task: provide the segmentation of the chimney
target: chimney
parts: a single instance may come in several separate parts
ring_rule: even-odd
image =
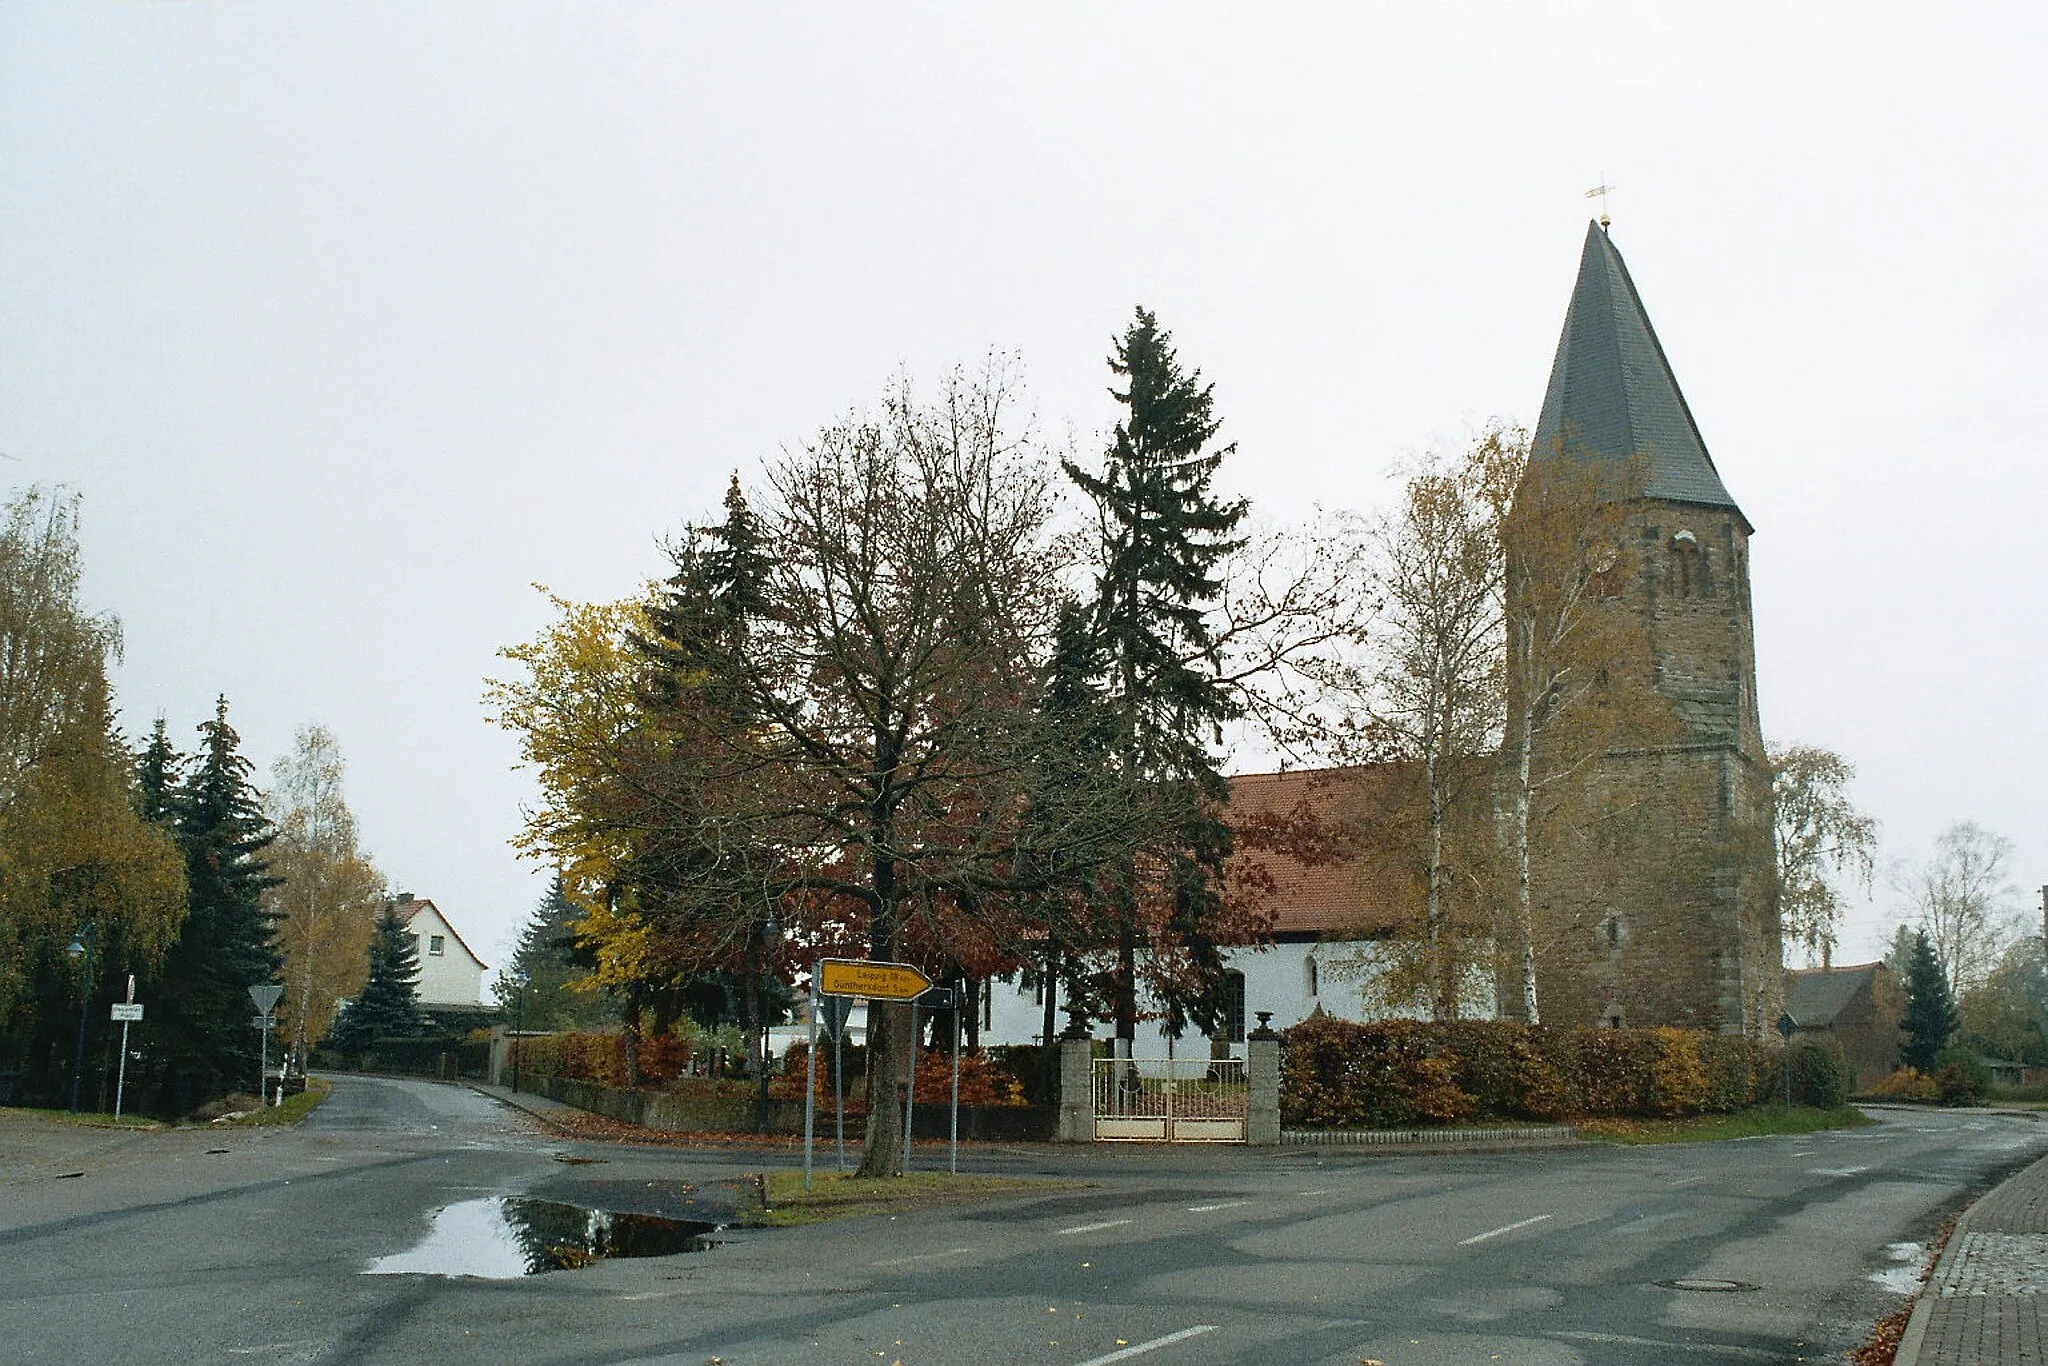
[[[414,894],[402,891],[396,894],[395,901],[400,904],[409,903],[414,900]]]

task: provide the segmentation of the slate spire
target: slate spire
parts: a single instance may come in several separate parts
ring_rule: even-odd
[[[1650,461],[1645,497],[1733,510],[1748,532],[1749,525],[1720,479],[1621,256],[1598,222],[1589,224],[1578,274],[1534,437],[1533,454],[1538,461],[1573,456],[1624,460],[1641,453]]]

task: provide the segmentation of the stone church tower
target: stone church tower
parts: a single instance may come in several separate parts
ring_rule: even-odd
[[[1661,718],[1655,734],[1614,743],[1572,780],[1580,783],[1569,835],[1532,839],[1530,874],[1541,1013],[1545,1024],[1679,1025],[1761,1037],[1782,1010],[1780,933],[1770,885],[1770,780],[1757,706],[1748,559],[1751,525],[1723,485],[1623,261],[1602,225],[1591,224],[1534,438],[1532,461],[1614,462],[1617,475],[1632,461],[1638,494],[1627,504],[1625,570],[1603,590],[1640,630],[1641,658],[1617,667],[1609,686],[1636,689],[1637,712]],[[1520,1003],[1519,979],[1502,1001]]]

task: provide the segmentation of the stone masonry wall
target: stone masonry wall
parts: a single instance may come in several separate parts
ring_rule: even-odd
[[[1628,526],[1638,564],[1622,600],[1648,627],[1648,662],[1628,670],[1613,686],[1654,688],[1681,724],[1639,746],[1613,749],[1580,775],[1573,828],[1532,839],[1532,895],[1543,1019],[1552,1024],[1676,1025],[1759,1035],[1783,1010],[1779,928],[1766,883],[1770,865],[1770,782],[1758,716],[1747,572],[1747,534],[1731,512],[1648,501],[1637,508]]]

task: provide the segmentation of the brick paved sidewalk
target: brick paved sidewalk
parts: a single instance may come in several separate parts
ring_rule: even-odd
[[[2009,1179],[1964,1212],[1914,1309],[1894,1366],[1970,1366],[2017,1363],[2048,1363],[2048,1157],[2044,1157]]]

